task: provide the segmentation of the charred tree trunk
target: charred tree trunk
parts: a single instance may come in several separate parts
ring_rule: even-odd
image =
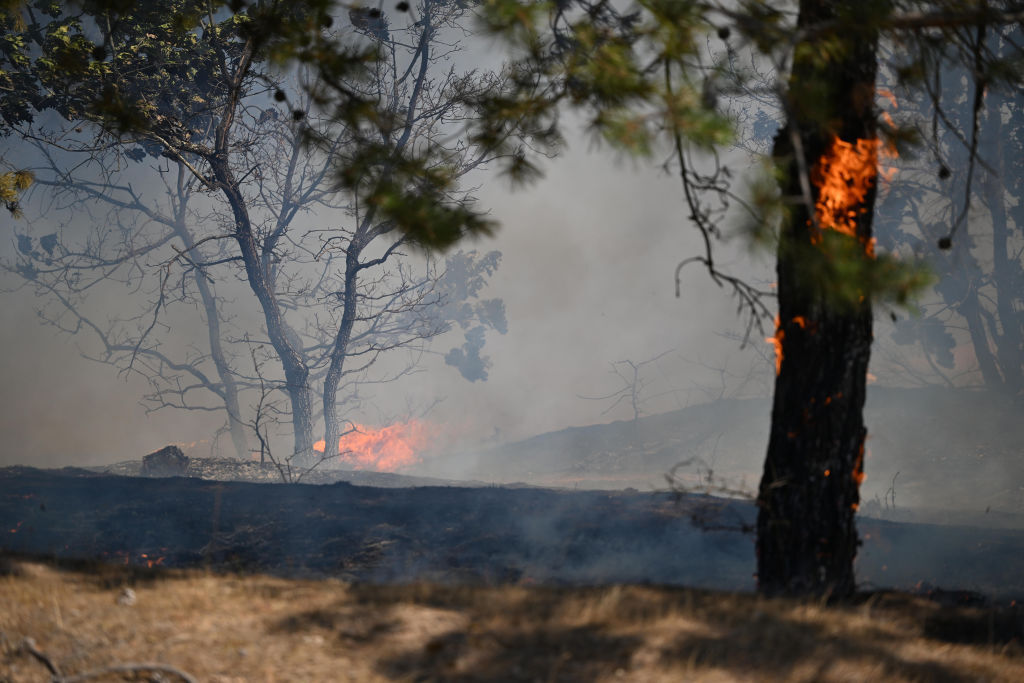
[[[859,542],[854,517],[859,501],[859,484],[863,478],[865,427],[862,414],[872,334],[870,295],[845,299],[836,292],[834,260],[840,257],[828,246],[847,239],[853,247],[840,258],[872,259],[872,214],[875,192],[873,177],[864,194],[850,207],[849,236],[836,233],[829,219],[803,201],[796,204],[781,228],[777,259],[780,359],[774,395],[770,441],[758,498],[757,551],[759,589],[769,594],[849,595],[855,588],[853,564]],[[774,154],[789,171],[784,194],[817,203],[821,201],[820,174],[836,140],[856,146],[858,140],[875,141],[874,103],[877,35],[852,29],[850,19],[858,10],[859,1],[800,0],[800,27],[809,27],[840,19],[846,34],[818,36],[822,39],[844,41],[841,49],[830,51],[831,59],[811,41],[797,46],[790,83],[789,122],[776,139]]]

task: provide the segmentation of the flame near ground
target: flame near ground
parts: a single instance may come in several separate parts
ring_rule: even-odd
[[[439,431],[435,425],[421,420],[414,419],[379,428],[374,428],[359,424],[353,424],[348,432],[340,437],[338,445],[339,460],[341,464],[356,469],[392,472],[421,462],[423,453],[429,449]],[[314,449],[323,454],[325,448],[325,441],[321,439],[314,444]]]

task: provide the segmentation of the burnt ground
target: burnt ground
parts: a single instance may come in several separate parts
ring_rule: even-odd
[[[98,559],[138,566],[189,567],[312,578],[331,577],[360,582],[435,581],[452,584],[543,584],[556,585],[646,583],[747,591],[754,588],[753,536],[736,530],[753,522],[752,505],[691,495],[678,502],[671,494],[630,491],[577,491],[536,488],[419,486],[405,489],[358,486],[345,482],[329,484],[279,484],[205,480],[193,477],[153,478],[118,476],[76,469],[52,470],[15,467],[0,470],[0,551],[21,555]],[[864,588],[890,587],[945,596],[954,601],[981,600],[971,590],[1001,601],[1024,597],[1024,530],[931,525],[861,518],[860,527],[864,541],[858,562],[858,577]]]

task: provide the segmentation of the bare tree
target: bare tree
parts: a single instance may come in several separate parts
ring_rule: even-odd
[[[195,209],[198,181],[182,164],[159,160],[153,166],[163,192],[147,193],[137,191],[126,175],[132,170],[137,177],[138,167],[118,154],[90,155],[92,178],[74,176],[63,169],[49,142],[35,141],[45,165],[36,169],[40,187],[52,201],[48,216],[85,213],[87,224],[84,239],[77,239],[78,225],[71,225],[34,239],[27,234],[19,235],[20,254],[18,260],[5,266],[18,273],[39,296],[41,318],[66,334],[88,333],[99,348],[85,353],[87,358],[112,365],[123,373],[141,375],[149,382],[150,391],[142,398],[149,411],[167,408],[227,412],[227,426],[237,457],[245,457],[248,451],[238,394],[247,384],[232,368],[232,354],[221,331],[224,313],[211,267],[196,259],[198,241],[204,239],[201,225],[214,220]],[[181,310],[189,321],[189,309],[202,315],[206,346],[193,342],[179,349],[168,337],[172,320],[181,325]],[[115,307],[103,306],[101,302],[120,299],[126,287],[132,295]],[[101,303],[99,310],[89,302],[98,299]]]
[[[104,43],[147,58],[116,65],[118,85],[152,106],[142,110],[148,124],[126,133],[72,97],[49,102],[67,121],[61,130],[25,129],[40,153],[39,184],[53,198],[49,208],[86,213],[87,233],[76,241],[73,226],[46,236],[20,235],[18,259],[7,265],[53,305],[46,318],[66,332],[91,331],[102,346],[94,358],[146,376],[153,388],[148,398],[150,406],[225,411],[237,453],[248,451],[239,393],[271,384],[286,395],[296,462],[314,462],[314,423],[322,416],[326,444],[336,444],[345,428],[337,407],[360,396],[359,386],[393,380],[411,371],[429,342],[453,324],[436,313],[459,288],[444,284],[447,268],[435,258],[410,254],[410,242],[374,205],[362,206],[339,191],[335,169],[361,149],[353,143],[366,132],[333,125],[314,108],[318,83],[300,75],[297,96],[271,76],[258,42],[229,22],[203,17],[198,28],[155,40],[142,9],[137,22],[123,21],[104,30]],[[452,135],[453,126],[470,113],[461,102],[500,85],[499,77],[439,69],[460,46],[453,36],[464,10],[454,4],[425,0],[403,28],[354,26],[377,59],[362,77],[350,76],[349,88],[383,103],[394,124],[377,132],[395,161],[424,144],[444,151],[444,171],[459,178],[489,161],[488,150]],[[136,294],[136,312],[102,321],[85,301],[117,281]],[[174,327],[195,322],[195,312],[202,318],[205,344],[189,341],[172,352]],[[281,374],[246,371],[246,347],[259,348],[259,369],[272,359]],[[373,375],[370,370],[383,355],[401,349],[410,351],[405,360]],[[470,253],[458,257],[496,265],[497,256]],[[471,204],[472,190],[464,190],[450,200]],[[484,326],[504,331],[503,312]]]
[[[616,361],[610,363],[610,373],[616,377],[620,386],[612,392],[598,396],[577,395],[580,399],[600,401],[611,401],[610,405],[601,413],[602,417],[624,403],[628,403],[632,411],[634,430],[642,413],[642,405],[649,397],[643,396],[645,389],[652,380],[644,373],[644,367],[656,362],[672,351],[668,350],[646,360],[637,362],[627,359]]]

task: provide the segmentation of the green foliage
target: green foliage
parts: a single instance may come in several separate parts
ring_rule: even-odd
[[[699,3],[670,0],[643,0],[626,16],[605,5],[584,6],[586,10],[573,14],[569,5],[550,6],[513,0],[489,0],[482,5],[481,17],[486,30],[503,37],[513,54],[522,55],[512,68],[519,76],[515,92],[479,102],[481,139],[492,140],[517,130],[533,135],[541,145],[560,143],[558,108],[564,105],[586,114],[592,135],[619,151],[642,157],[653,155],[660,143],[670,143],[676,136],[705,148],[726,143],[733,138],[733,123],[700,95],[705,74],[696,66],[702,38],[710,28],[704,18],[707,10]],[[532,172],[520,156],[510,154],[504,169],[517,179]]]
[[[299,63],[311,66],[319,77],[312,89],[313,102],[354,133],[360,148],[337,170],[341,185],[422,246],[444,248],[466,235],[489,235],[496,226],[482,212],[446,201],[456,180],[435,147],[397,153],[382,142],[398,124],[394,115],[357,87],[379,55],[380,42],[353,41],[328,30],[343,6],[335,0],[298,0],[292,3],[183,0],[137,3],[120,0],[81,0],[79,15],[64,12],[54,3],[37,2],[37,25],[21,27],[17,10],[0,15],[4,30],[0,43],[3,116],[9,127],[30,119],[32,110],[54,109],[70,120],[89,119],[116,134],[137,138],[148,154],[161,155],[170,139],[184,151],[212,136],[215,115],[241,86],[266,77],[267,70],[244,72],[242,84],[231,81],[242,60],[283,68]],[[619,152],[647,158],[677,145],[710,149],[729,144],[735,135],[733,122],[719,109],[713,95],[717,73],[701,64],[708,36],[744,41],[755,52],[773,59],[796,45],[787,108],[798,120],[831,126],[837,83],[820,75],[846,56],[860,35],[884,29],[901,5],[883,0],[835,4],[832,24],[812,25],[813,39],[795,40],[791,16],[766,1],[746,0],[726,11],[692,0],[642,0],[625,12],[601,2],[531,2],[524,0],[486,0],[477,8],[481,28],[502,40],[516,60],[508,66],[509,87],[461,95],[461,104],[476,113],[468,132],[470,142],[492,151],[501,172],[517,184],[537,179],[540,171],[526,150],[556,153],[563,143],[560,114],[566,106],[584,115],[594,136]],[[848,269],[842,258],[826,270],[842,272],[843,278],[813,276],[820,282],[865,277],[862,289],[879,295],[887,282],[894,300],[904,300],[915,287],[916,276],[896,277],[897,265],[880,258],[869,268]],[[1019,82],[1019,54],[1003,60],[988,60],[984,77],[993,82]],[[898,69],[906,83],[920,83],[935,63],[917,50]],[[881,133],[904,153],[919,142],[912,128],[881,125]],[[755,185],[751,190],[769,225],[778,210],[771,208],[770,187]],[[84,27],[86,18],[100,28],[103,42],[95,44]],[[918,39],[939,49],[943,41],[933,30]],[[922,7],[955,11],[953,5],[925,2]],[[772,231],[763,227],[752,232],[763,241]]]
[[[35,85],[31,71],[30,42],[24,34],[27,27],[20,14],[9,6],[0,11],[0,117],[4,123],[0,127],[0,135],[7,135],[13,127],[32,120]]]
[[[32,72],[39,88],[34,108],[55,110],[69,121],[87,119],[111,131],[150,140],[170,136],[187,139],[206,135],[211,113],[231,92],[223,56],[236,61],[241,53],[243,16],[231,16],[201,32],[197,18],[209,9],[208,3],[197,0],[167,0],[157,3],[141,3],[124,9],[106,2],[82,4],[83,16],[105,29],[100,45],[92,42],[81,18],[63,13],[37,29],[35,34],[43,36]]]
[[[791,263],[797,282],[805,291],[815,293],[833,310],[851,309],[866,301],[892,303],[905,307],[911,305],[915,297],[935,281],[932,272],[922,264],[906,263],[889,254],[871,255],[859,241],[849,236],[825,229],[818,244],[788,240],[782,243],[780,257]]]
[[[495,225],[464,203],[452,202],[445,199],[456,187],[459,173],[438,157],[410,154],[396,155],[389,145],[363,140],[347,163],[339,169],[339,178],[343,186],[377,211],[377,219],[389,222],[403,231],[412,241],[421,246],[445,249],[468,235],[491,235]]]
[[[777,165],[766,160],[762,165],[751,174],[747,185],[748,203],[753,211],[740,226],[742,233],[746,235],[752,248],[756,250],[768,250],[774,252],[778,245],[778,231],[781,223],[788,213],[780,197],[780,187],[785,177],[784,171]]]
[[[61,11],[6,38],[7,51],[26,77],[17,89],[22,98],[5,100],[4,114],[13,126],[31,120],[31,110],[54,110],[70,122],[89,121],[121,141],[138,141],[125,155],[138,162],[145,155],[212,161],[219,126],[233,115],[236,99],[274,86],[274,69],[291,69],[297,63],[310,65],[318,75],[311,93],[314,105],[333,114],[335,126],[348,128],[362,144],[337,171],[341,185],[419,243],[443,248],[466,234],[489,234],[494,225],[484,215],[447,199],[458,183],[455,174],[441,163],[442,150],[429,146],[425,150],[401,154],[379,139],[403,123],[375,99],[361,95],[381,46],[366,46],[327,31],[340,5],[332,0],[236,3],[202,0],[166,0],[133,4],[114,0],[82,0],[80,15]],[[39,55],[29,60],[29,44]],[[99,27],[102,42],[92,41]]]
[[[15,217],[21,217],[21,212],[20,207],[18,202],[21,194],[30,187],[33,181],[33,174],[28,171],[11,171],[0,174],[0,201],[2,201],[9,212]]]

